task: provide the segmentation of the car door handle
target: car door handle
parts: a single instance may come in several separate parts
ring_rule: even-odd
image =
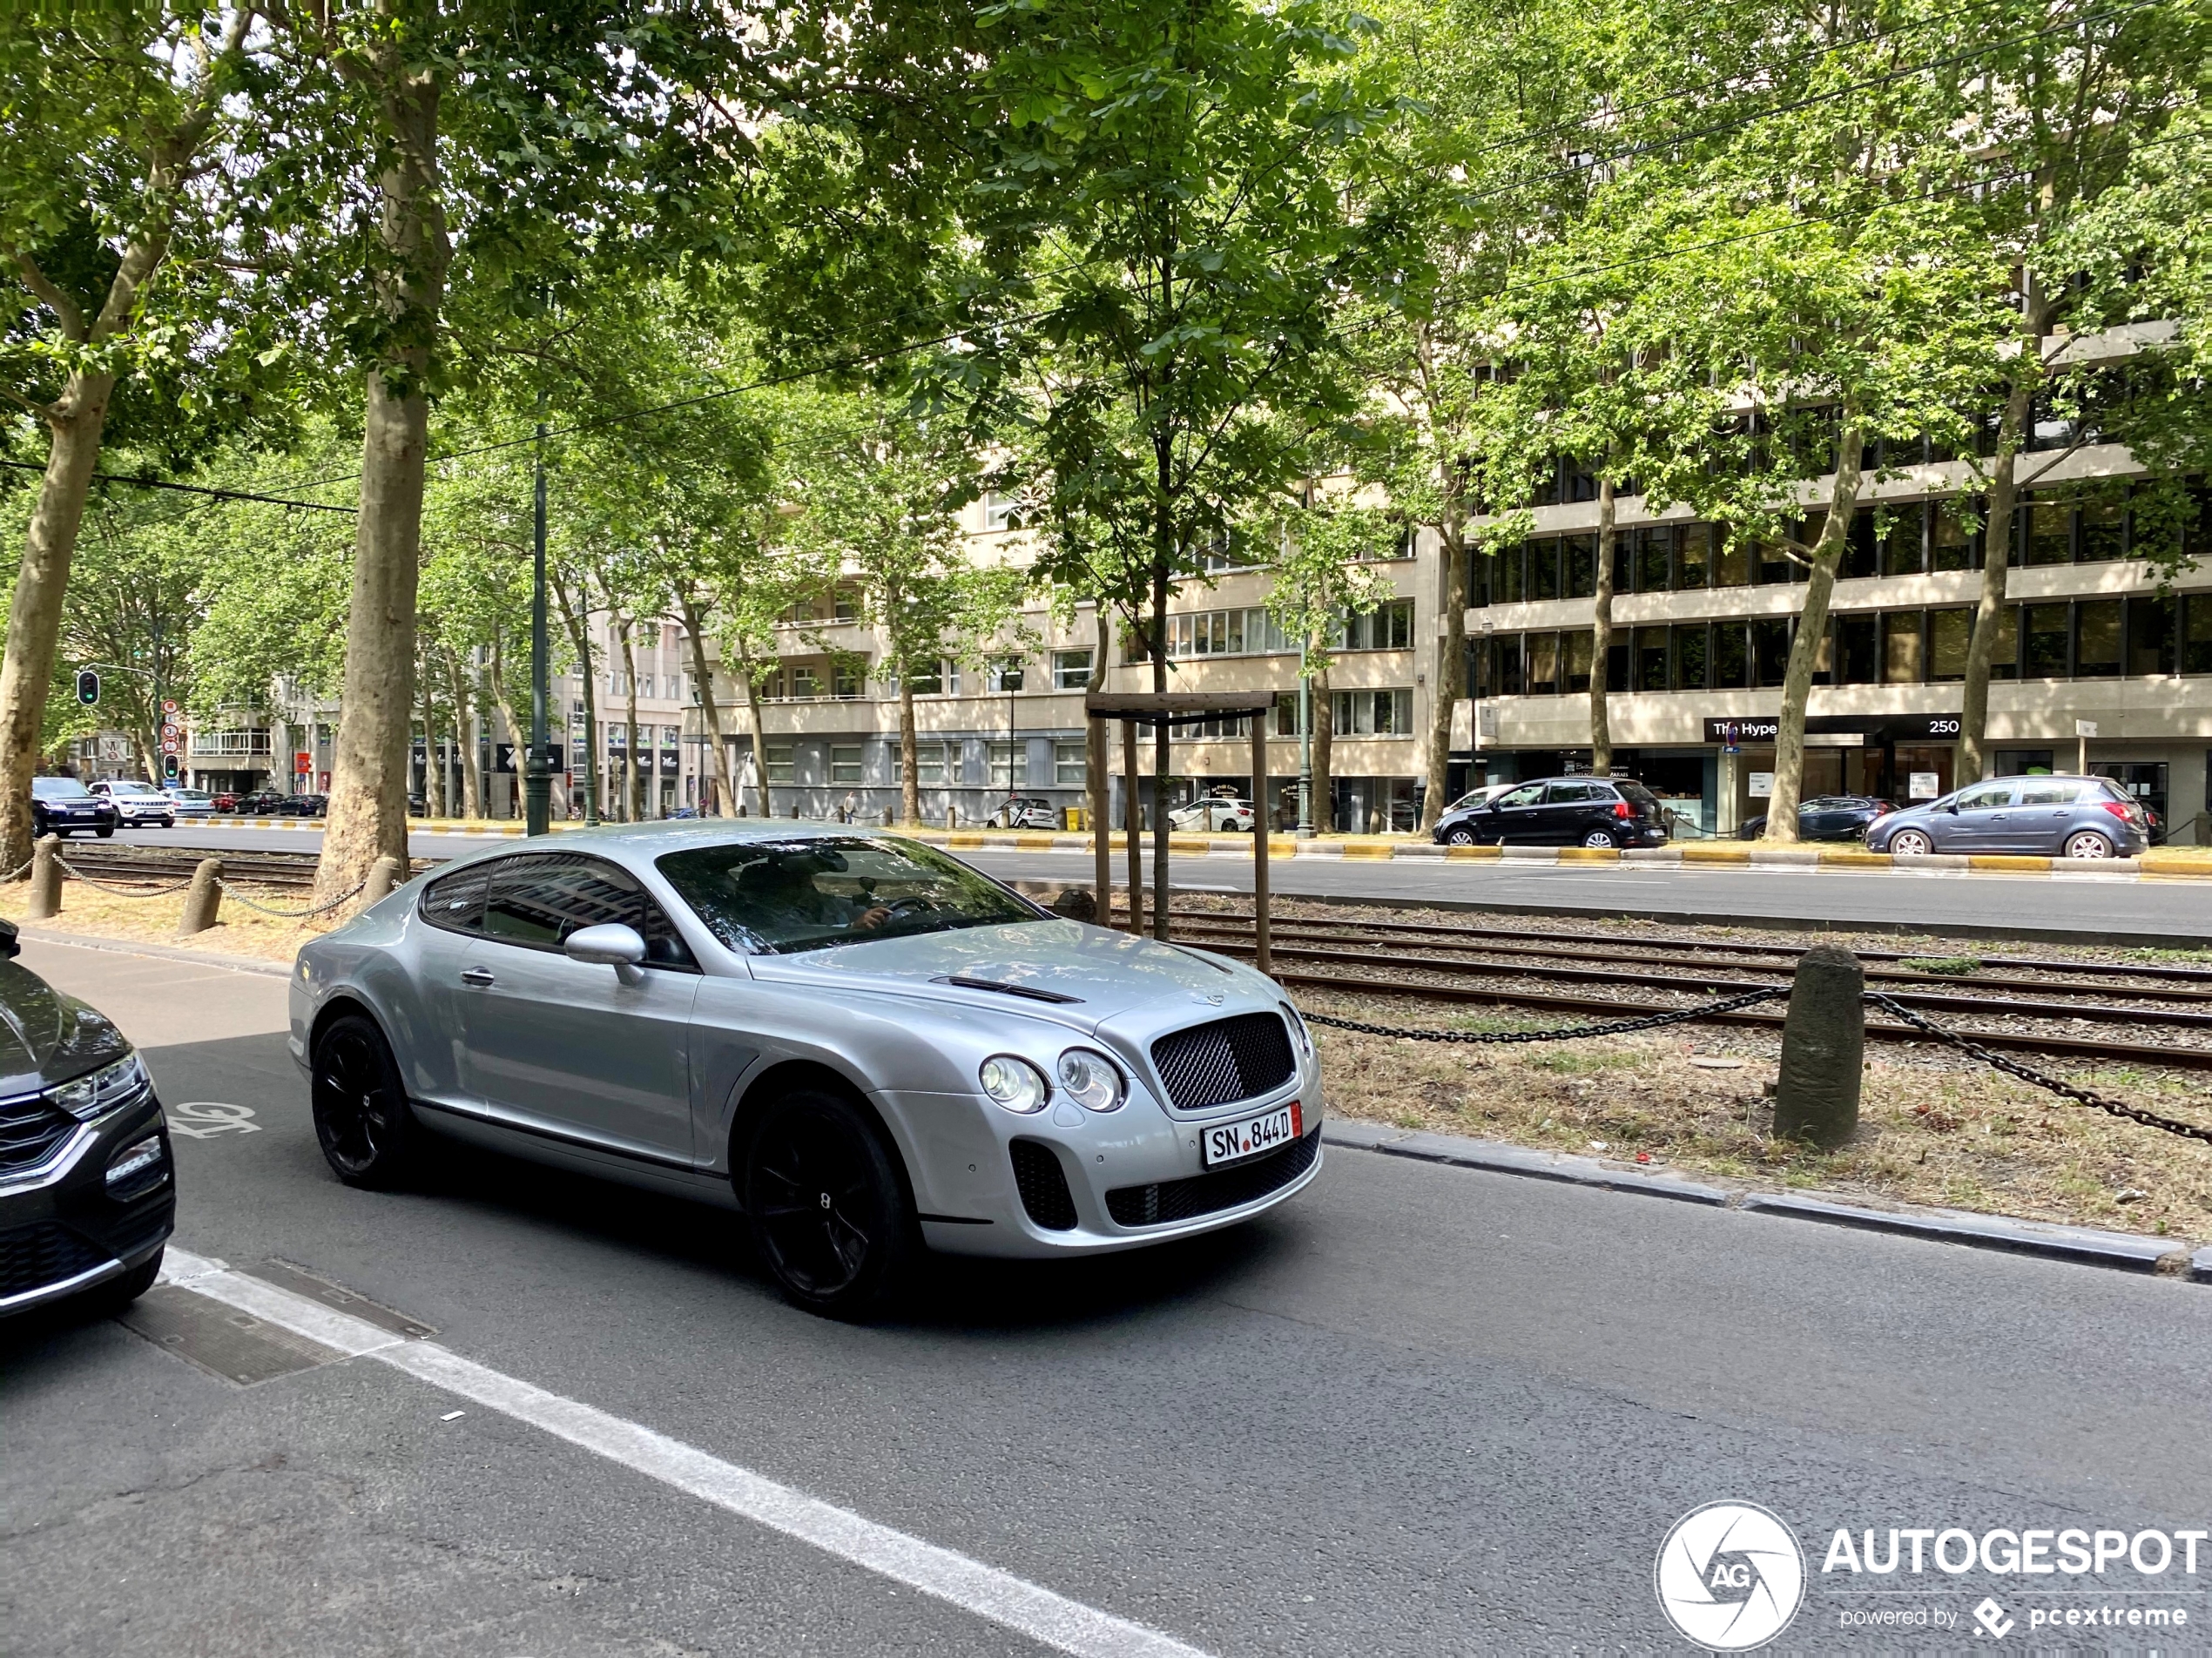
[[[495,976],[490,969],[481,967],[471,967],[462,971],[459,976],[462,983],[479,987],[489,987],[495,983]]]

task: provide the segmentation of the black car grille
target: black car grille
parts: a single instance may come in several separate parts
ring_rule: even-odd
[[[1282,1085],[1294,1075],[1295,1064],[1288,1033],[1279,1014],[1270,1012],[1239,1015],[1171,1033],[1153,1042],[1151,1055],[1174,1107],[1185,1110],[1201,1109],[1254,1097]]]
[[[38,1095],[0,1102],[0,1178],[28,1169],[42,1163],[76,1127],[76,1121]]]
[[[1029,1219],[1041,1228],[1052,1230],[1070,1230],[1076,1224],[1077,1214],[1062,1164],[1052,1149],[1040,1142],[1018,1138],[1010,1142],[1010,1154],[1018,1190]]]
[[[1253,1161],[1231,1168],[1170,1182],[1109,1190],[1106,1200],[1108,1211],[1117,1224],[1127,1227],[1167,1224],[1254,1202],[1291,1183],[1311,1169],[1319,1151],[1320,1136],[1318,1128],[1297,1142]]]
[[[71,1230],[53,1223],[44,1223],[0,1234],[0,1297],[12,1297],[64,1280],[101,1265],[112,1258]]]

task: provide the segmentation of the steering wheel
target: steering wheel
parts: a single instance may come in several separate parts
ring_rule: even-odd
[[[918,895],[909,895],[894,900],[881,907],[894,916],[920,913],[932,910],[936,907],[932,900]]]

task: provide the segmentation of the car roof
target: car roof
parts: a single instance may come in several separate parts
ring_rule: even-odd
[[[518,842],[513,839],[454,859],[442,869],[525,852],[590,852],[634,865],[650,862],[669,853],[727,845],[788,842],[794,839],[871,838],[895,841],[904,837],[871,826],[793,819],[717,818],[601,825],[592,828],[561,829],[549,835]]]

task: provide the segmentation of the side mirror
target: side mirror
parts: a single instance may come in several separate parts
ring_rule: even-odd
[[[622,983],[631,986],[643,982],[646,945],[637,932],[625,924],[610,923],[583,928],[570,935],[563,947],[569,959],[583,964],[612,966]]]

